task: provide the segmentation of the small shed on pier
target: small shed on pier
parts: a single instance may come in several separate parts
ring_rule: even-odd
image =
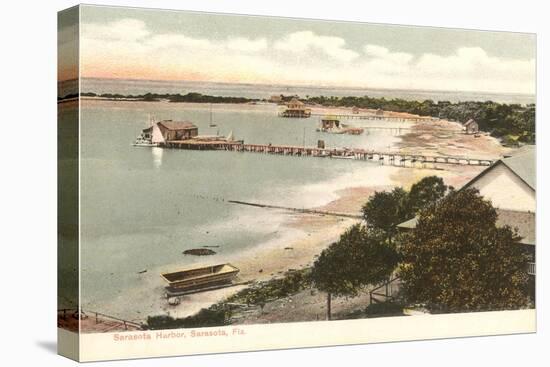
[[[287,109],[279,115],[285,117],[310,117],[311,115],[311,111],[310,109],[305,107],[305,104],[296,98],[292,98],[287,104]]]
[[[340,121],[335,116],[327,115],[328,116],[324,116],[321,120],[321,127],[322,131],[324,131],[330,129],[336,129],[340,128]]]
[[[305,104],[296,98],[292,98],[291,101],[289,101],[287,105],[288,107],[288,109],[294,110],[303,109],[305,105]]]
[[[198,135],[198,127],[191,122],[185,121],[162,120],[153,124],[153,126],[143,130],[143,135],[151,136],[158,135],[163,135],[158,137],[156,138],[165,141],[184,140],[189,139]]]

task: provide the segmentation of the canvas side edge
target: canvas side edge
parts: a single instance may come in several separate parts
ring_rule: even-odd
[[[57,183],[58,222],[57,265],[58,269],[57,278],[57,296],[58,354],[77,361],[80,361],[79,312],[80,308],[79,291],[79,186],[79,91],[79,21],[80,5],[58,12],[58,83],[57,87],[58,93],[57,103],[58,109],[57,135],[58,153]]]

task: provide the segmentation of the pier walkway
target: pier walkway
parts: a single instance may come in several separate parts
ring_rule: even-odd
[[[371,120],[393,121],[406,122],[436,121],[439,119],[437,118],[422,116],[390,116],[386,115],[366,114],[344,114],[322,113],[311,113],[310,116],[314,116],[323,117],[330,116],[331,118],[342,119],[348,119]]]
[[[247,152],[282,155],[289,156],[304,156],[324,158],[345,159],[367,161],[379,161],[379,162],[393,165],[414,168],[422,168],[427,164],[467,165],[476,166],[489,166],[493,163],[493,159],[461,156],[433,155],[429,155],[420,153],[410,153],[394,151],[378,151],[355,148],[324,148],[260,144],[245,144],[241,142],[237,142],[221,141],[200,143],[195,141],[184,140],[182,141],[169,141],[163,144],[162,147],[192,150],[220,150],[236,152]],[[420,167],[416,164],[421,164]]]

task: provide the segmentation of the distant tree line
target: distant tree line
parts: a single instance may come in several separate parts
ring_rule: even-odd
[[[85,92],[80,95],[86,97],[98,97],[112,99],[126,99],[140,101],[154,101],[167,100],[171,102],[209,103],[246,103],[259,101],[259,99],[253,99],[242,97],[233,97],[217,96],[205,95],[193,92],[182,95],[183,94],[171,94],[167,93],[163,94],[155,93],[150,93],[134,95],[126,95],[115,93],[108,93],[98,94],[91,92]]]
[[[304,102],[319,104],[324,106],[347,107],[355,106],[359,108],[380,109],[388,111],[405,112],[419,115],[437,117],[462,122],[474,118],[482,131],[490,132],[492,136],[503,138],[506,143],[511,144],[515,142],[528,143],[535,143],[535,104],[522,105],[518,104],[505,104],[489,101],[481,102],[471,101],[454,103],[447,101],[434,102],[433,100],[413,101],[396,98],[397,99],[375,98],[366,96],[360,97],[331,97],[320,96],[306,98]]]
[[[307,96],[301,100],[307,103],[333,107],[353,107],[373,109],[380,109],[388,111],[403,112],[446,119],[463,123],[470,119],[474,119],[479,125],[480,130],[488,132],[495,137],[501,138],[505,144],[510,145],[521,143],[535,144],[535,104],[522,105],[518,104],[505,104],[489,101],[481,102],[471,101],[454,103],[447,101],[434,102],[433,100],[413,101],[398,98],[394,99],[376,98],[367,96],[359,97],[349,96],[343,97]],[[84,92],[81,96],[92,97],[99,97],[111,99],[127,99],[139,101],[152,101],[167,100],[171,102],[210,103],[244,103],[255,102],[266,99],[258,99],[242,97],[232,97],[205,95],[200,93],[192,92],[186,94],[150,93],[135,95],[126,95],[109,93],[99,94],[91,92]],[[299,97],[295,95],[285,96],[280,94],[283,103]]]

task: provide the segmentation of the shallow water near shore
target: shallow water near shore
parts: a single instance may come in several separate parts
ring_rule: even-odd
[[[349,187],[373,184],[388,184],[390,171],[395,168],[368,162],[216,151],[191,151],[136,147],[130,146],[136,136],[146,125],[147,115],[152,114],[158,119],[190,120],[199,126],[199,134],[232,134],[246,142],[314,146],[320,138],[326,141],[327,147],[367,147],[373,149],[391,149],[400,139],[383,131],[357,136],[316,133],[317,119],[288,119],[276,117],[277,107],[272,105],[213,105],[212,113],[216,128],[209,128],[210,105],[151,102],[120,102],[83,100],[81,116],[81,176],[82,253],[81,259],[83,307],[122,317],[123,308],[116,304],[118,298],[133,305],[132,315],[142,307],[145,313],[152,301],[162,295],[160,271],[173,270],[196,263],[221,263],[255,247],[268,245],[274,241],[287,239],[298,231],[283,225],[288,219],[287,213],[232,204],[227,200],[240,200],[303,208],[318,207],[338,198],[337,191]],[[215,245],[216,255],[205,257],[182,255],[183,250]],[[149,292],[139,292],[141,299],[129,300],[131,288],[151,287]]]

